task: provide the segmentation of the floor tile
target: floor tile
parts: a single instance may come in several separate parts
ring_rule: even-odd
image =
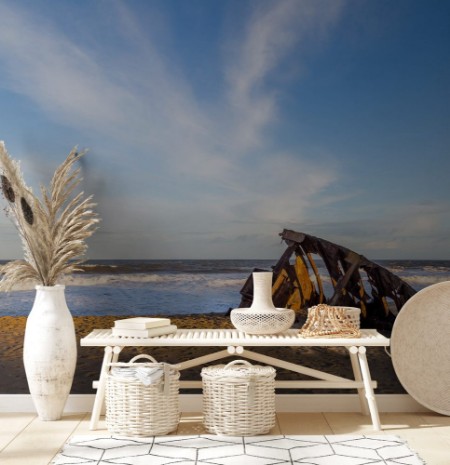
[[[24,429],[22,433],[6,446],[2,451],[0,455],[0,463],[3,465],[47,465],[71,435],[85,415],[83,414],[76,414],[72,415],[68,414],[63,416],[62,420],[54,421],[42,421],[36,418]]]
[[[203,424],[203,414],[198,412],[185,412],[181,415],[176,434],[179,435],[186,435],[205,434],[207,433],[206,429]]]
[[[348,434],[352,433],[361,434],[370,434],[377,433],[382,434],[384,433],[375,431],[370,416],[352,412],[348,413],[336,412],[331,412],[329,413],[324,413],[325,418],[331,429],[334,434]]]
[[[8,444],[28,426],[37,416],[33,413],[0,413],[0,451],[5,448]]]
[[[331,434],[332,430],[327,422],[327,421],[322,413],[278,413],[277,416],[281,434],[307,434],[311,435],[318,434]]]

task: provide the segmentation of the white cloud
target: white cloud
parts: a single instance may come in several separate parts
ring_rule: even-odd
[[[280,122],[276,88],[268,82],[288,58],[294,47],[312,37],[320,42],[339,17],[342,2],[301,1],[258,2],[243,34],[235,42],[237,49],[225,61],[226,87],[223,96],[205,107],[197,100],[187,80],[177,68],[176,54],[168,56],[158,48],[158,44],[147,32],[139,17],[135,16],[129,3],[114,4],[113,16],[126,52],[110,55],[98,44],[95,51],[75,42],[49,19],[20,9],[13,3],[1,5],[0,56],[4,73],[1,85],[28,97],[47,115],[87,134],[99,133],[97,152],[101,155],[102,139],[109,138],[108,147],[117,143],[120,153],[104,154],[105,159],[114,157],[121,176],[133,175],[130,196],[142,191],[148,212],[151,204],[154,222],[160,218],[175,225],[180,217],[188,217],[192,227],[232,224],[227,231],[228,237],[253,233],[254,227],[235,226],[240,222],[273,224],[275,229],[284,222],[300,220],[306,210],[319,200],[321,192],[337,179],[335,170],[308,159],[308,154],[279,153],[275,142],[267,137],[267,128]],[[155,169],[163,190],[155,191],[148,179]],[[128,224],[138,225],[138,210]],[[255,149],[259,150],[259,160],[255,162]],[[130,199],[134,207],[140,203]]]
[[[1,8],[2,24],[0,31],[0,55],[8,81],[2,83],[15,92],[25,95],[40,106],[44,111],[48,112],[55,118],[62,118],[68,122],[85,128],[94,123],[105,127],[118,124],[122,113],[118,111],[127,94],[125,90],[105,79],[102,70],[88,53],[77,46],[42,17],[34,17],[23,11],[3,4]]]
[[[277,116],[276,92],[268,87],[267,80],[276,73],[280,73],[280,66],[286,60],[293,48],[312,36],[315,41],[320,41],[339,17],[343,5],[341,1],[328,2],[287,0],[274,2],[261,2],[249,22],[241,44],[235,41],[236,52],[231,56],[227,72],[229,84],[230,101],[237,121],[236,145],[244,149],[262,146],[264,141],[262,132]],[[285,72],[287,67],[282,67],[281,72]]]

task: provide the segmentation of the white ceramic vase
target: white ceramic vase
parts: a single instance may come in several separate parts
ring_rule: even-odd
[[[253,272],[253,299],[250,308],[237,308],[232,310],[230,314],[230,319],[235,328],[248,334],[263,335],[276,334],[285,331],[291,327],[295,320],[295,313],[292,309],[284,308],[275,308],[272,296],[272,286],[273,272]]]
[[[32,309],[27,319],[25,332],[23,357],[26,375],[31,396],[40,420],[60,420],[72,386],[77,356],[77,346],[73,319],[65,301],[65,286],[61,285],[54,286],[36,286],[36,295]]]
[[[276,309],[273,303],[272,296],[272,284],[273,272],[252,272],[253,284],[253,300],[250,309],[255,310],[274,310]]]

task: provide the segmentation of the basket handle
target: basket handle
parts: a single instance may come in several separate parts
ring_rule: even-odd
[[[254,383],[251,378],[247,383],[247,394],[249,408],[253,406],[255,402],[255,383]],[[253,365],[246,360],[238,359],[239,360],[234,360],[226,365],[223,369],[226,369],[232,366],[240,364],[243,365],[251,367]]]
[[[239,364],[241,364],[252,367],[252,364],[250,363],[246,360],[238,359],[239,360],[234,360],[228,363],[224,368],[225,369],[226,369],[232,366]]]
[[[137,360],[143,358],[141,359],[145,359],[149,360],[154,363],[158,363],[152,356],[145,354],[138,354],[129,361],[129,363],[133,363]]]

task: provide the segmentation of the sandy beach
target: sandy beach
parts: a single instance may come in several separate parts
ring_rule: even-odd
[[[25,376],[22,359],[23,339],[26,317],[0,316],[0,394],[25,394],[29,392]],[[346,349],[340,348],[266,348],[256,350],[292,362],[301,360],[303,365],[345,377],[353,377]],[[74,382],[72,389],[72,394],[87,394],[96,392],[92,389],[92,381],[97,380],[103,354],[102,348],[94,347],[82,347],[78,345],[78,359]],[[393,370],[391,359],[382,348],[369,348],[367,355],[372,376],[378,383],[377,393],[405,393]],[[171,322],[181,328],[232,328],[229,318],[220,314],[207,314],[205,315],[171,316]],[[147,352],[157,360],[175,363],[215,351],[215,348],[153,348]],[[84,316],[74,318],[78,341],[94,329],[112,327],[117,316]],[[127,361],[133,356],[147,351],[143,347],[125,348],[121,354],[121,361]],[[182,373],[182,379],[199,379],[200,368],[193,368]],[[277,368],[277,379],[292,379],[293,374]],[[307,391],[303,390],[301,392],[325,393],[324,390]],[[346,390],[342,393],[348,393],[352,391]]]

